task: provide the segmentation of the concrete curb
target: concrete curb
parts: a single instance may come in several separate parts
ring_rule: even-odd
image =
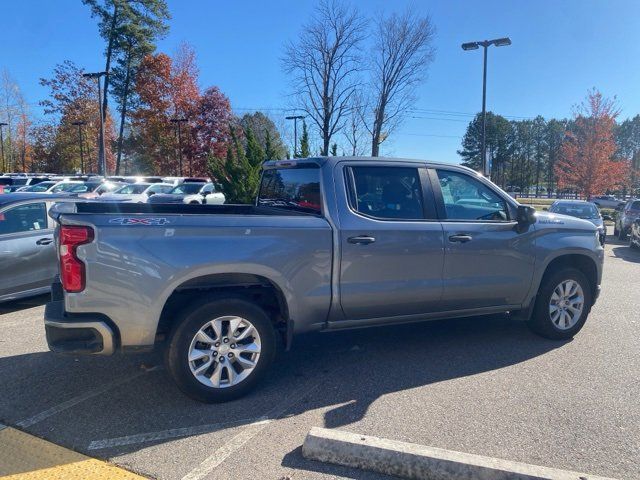
[[[602,477],[569,471],[537,466],[488,457],[452,451],[409,443],[356,434],[342,431],[313,427],[307,436],[302,447],[303,456],[309,459],[362,469],[414,480],[614,480]]]

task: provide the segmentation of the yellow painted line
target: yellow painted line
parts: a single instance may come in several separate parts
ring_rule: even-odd
[[[0,425],[0,480],[74,480],[78,479],[107,480],[138,480],[146,478],[103,461],[92,458],[15,429]]]

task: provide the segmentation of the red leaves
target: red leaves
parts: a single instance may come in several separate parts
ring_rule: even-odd
[[[577,110],[572,130],[567,133],[561,149],[561,159],[556,163],[555,170],[559,188],[574,188],[586,196],[600,194],[623,185],[626,181],[629,164],[626,160],[613,160],[617,148],[614,136],[615,119],[619,113],[613,101],[604,98],[600,92],[594,90],[589,93],[585,102]]]
[[[206,159],[207,155],[225,156],[229,136],[228,127],[232,117],[229,99],[215,87],[209,88],[201,95],[198,85],[198,73],[195,54],[192,48],[183,43],[174,59],[162,53],[145,57],[137,74],[136,91],[140,100],[140,107],[132,113],[134,128],[139,136],[138,149],[151,165],[155,173],[169,175],[178,173],[178,142],[174,123],[170,123],[172,118],[186,118],[187,122],[181,125],[183,164],[183,174],[189,174],[189,165],[191,165],[191,175],[207,176]]]

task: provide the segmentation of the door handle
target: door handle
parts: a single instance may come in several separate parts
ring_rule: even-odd
[[[454,242],[465,243],[471,241],[473,237],[471,235],[465,234],[456,234],[448,237],[450,242]]]
[[[37,246],[38,245],[48,245],[52,243],[53,241],[53,239],[49,238],[42,238],[36,241]]]
[[[352,244],[358,244],[367,245],[375,242],[375,238],[370,236],[362,235],[361,236],[357,236],[351,237],[348,238],[348,242]]]

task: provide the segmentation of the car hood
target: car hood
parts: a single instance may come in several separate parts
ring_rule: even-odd
[[[156,194],[149,197],[149,203],[180,203],[184,201],[185,195],[175,194]]]
[[[595,231],[596,229],[596,225],[590,221],[566,215],[548,212],[536,212],[536,228],[563,228],[576,230]]]

